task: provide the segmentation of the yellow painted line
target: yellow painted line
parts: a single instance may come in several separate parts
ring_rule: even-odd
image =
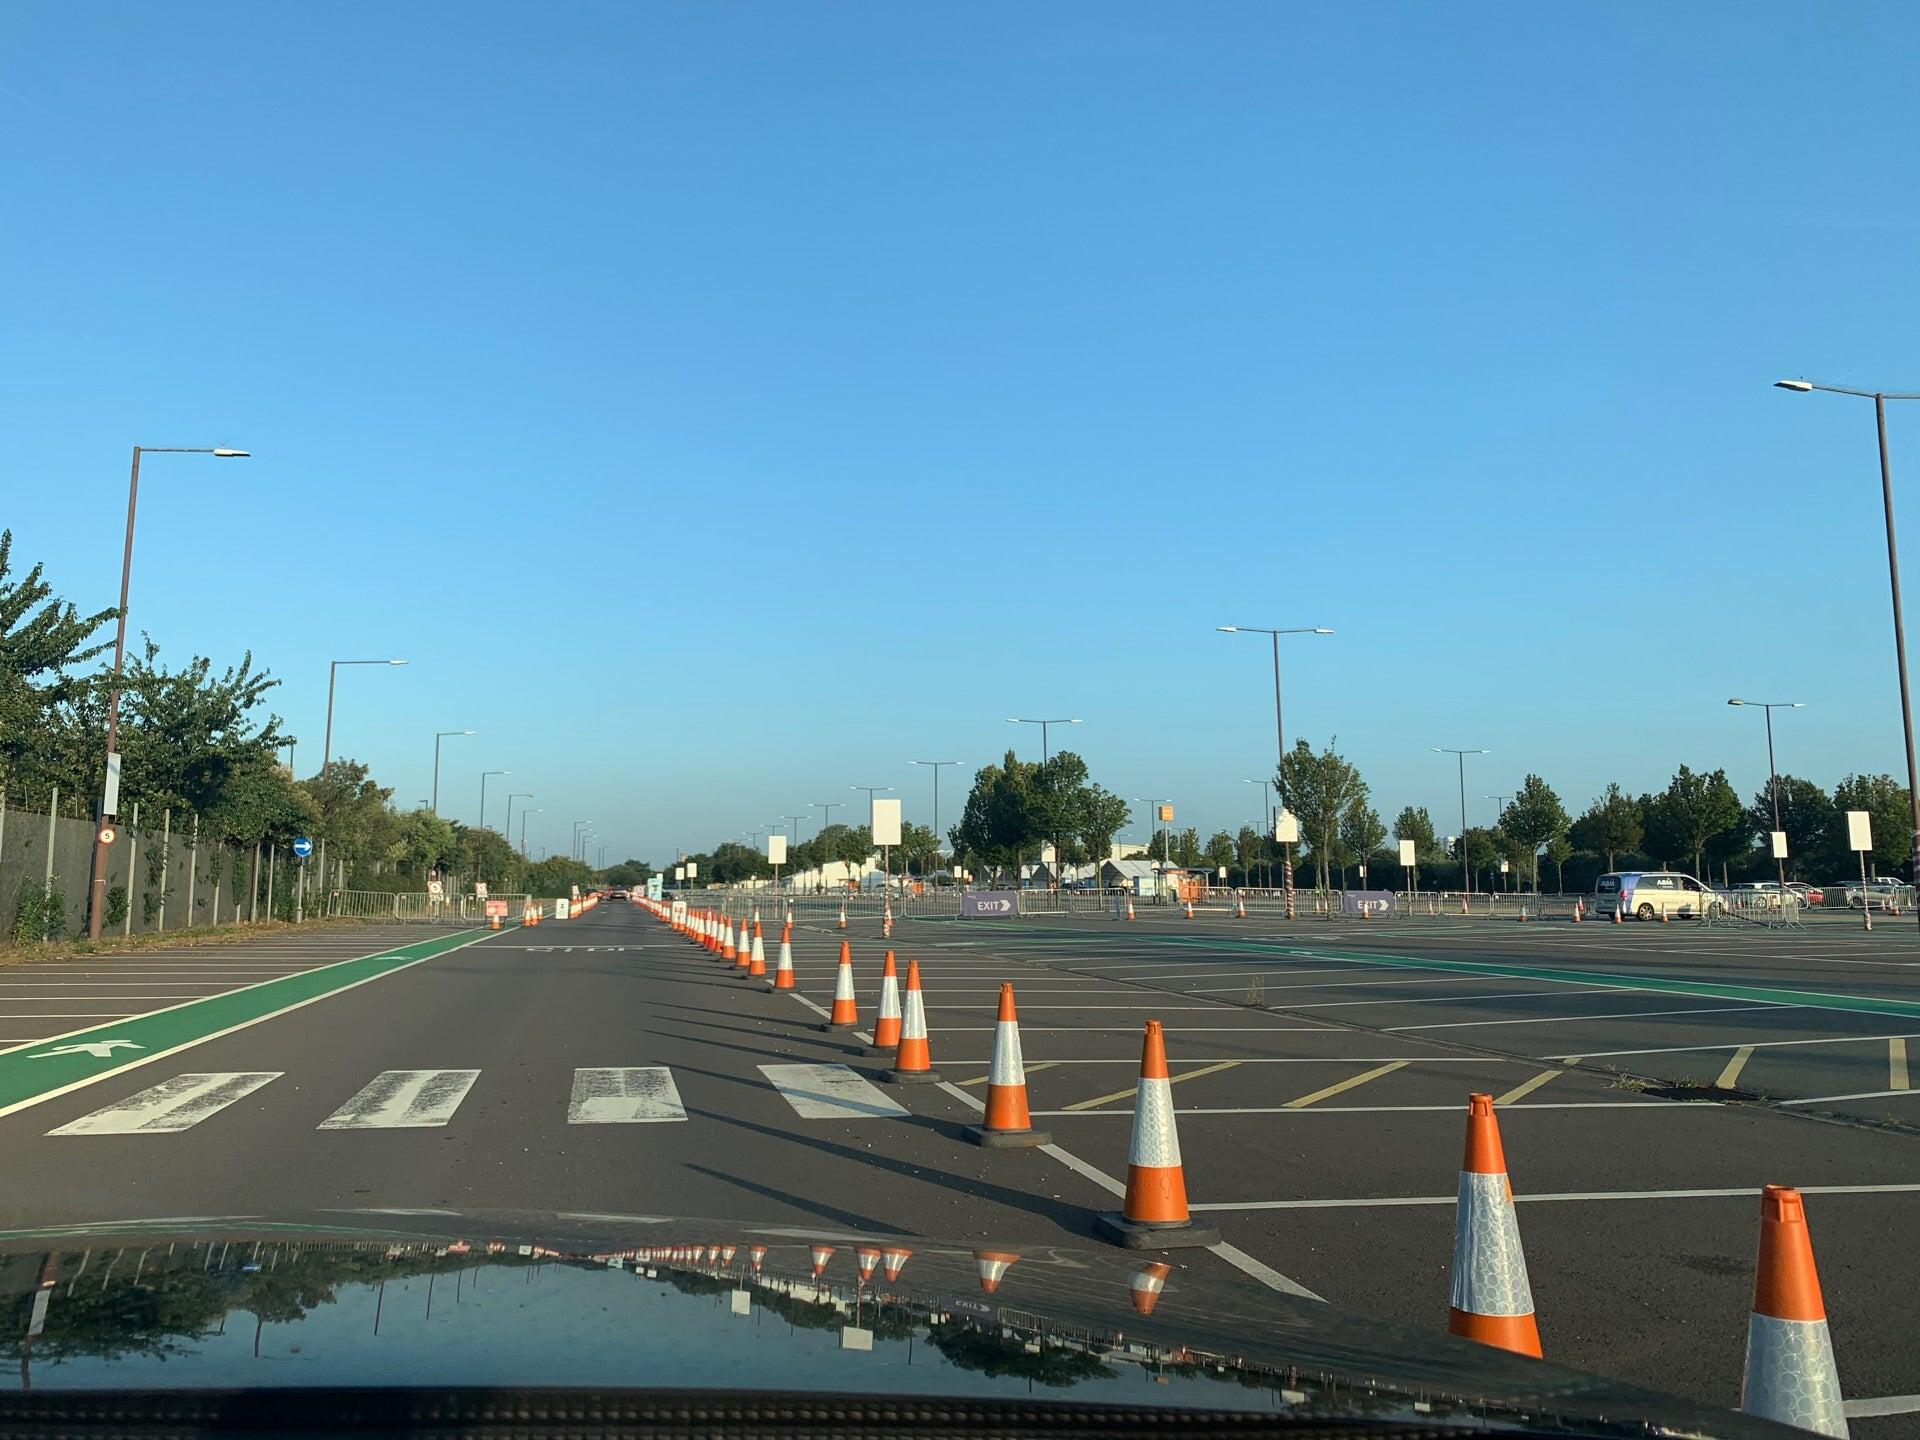
[[[1497,1097],[1494,1102],[1496,1106],[1509,1104],[1520,1100],[1564,1073],[1564,1069],[1554,1069],[1540,1072],[1518,1086]]]
[[[1050,1068],[1059,1063],[1055,1061],[1041,1061],[1023,1065],[1023,1073],[1031,1073]],[[988,1083],[990,1075],[982,1075],[974,1078],[959,1082],[961,1086],[970,1087],[984,1085]]]
[[[1283,1108],[1290,1109],[1304,1108],[1324,1099],[1340,1094],[1405,1067],[1408,1062],[1395,1060],[1286,1103]]]
[[[1732,1089],[1744,1067],[1752,1055],[1755,1047],[1751,1044],[1738,1047],[1721,1072],[1715,1083],[1716,1088]]]
[[[1906,1090],[1910,1088],[1908,1071],[1907,1042],[1902,1036],[1889,1039],[1889,1089]]]
[[[1088,1110],[1121,1100],[1133,1097],[1138,1089],[1136,1085],[1127,1089],[1062,1107],[1062,1113]],[[1170,1084],[1219,1072],[1237,1066],[1240,1062],[1236,1060],[1222,1062],[1170,1076]]]

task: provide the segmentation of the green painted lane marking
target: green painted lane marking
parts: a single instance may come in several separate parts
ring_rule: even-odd
[[[1110,944],[1117,940],[1142,945],[1251,954],[1269,954],[1367,965],[1635,991],[1920,1019],[1920,1002],[1833,992],[1810,991],[1581,969],[1564,969],[1477,960],[1454,960],[1302,947],[1247,938],[1132,934],[1111,937],[1093,932],[1079,932],[1089,944]],[[996,927],[1001,934],[1038,933],[1064,937],[1068,932],[1012,927]]]
[[[316,968],[224,993],[0,1051],[0,1117],[368,982],[487,937],[491,930],[467,930]]]

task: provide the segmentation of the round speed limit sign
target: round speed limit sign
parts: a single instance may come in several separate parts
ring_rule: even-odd
[[[113,826],[107,825],[101,827],[98,833],[98,839],[100,844],[112,844],[117,838],[117,833]]]

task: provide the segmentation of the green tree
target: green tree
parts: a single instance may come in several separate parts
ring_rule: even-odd
[[[1556,867],[1556,893],[1565,894],[1564,868],[1565,862],[1575,854],[1574,848],[1568,837],[1564,834],[1551,838],[1546,842],[1543,852],[1546,858]]]
[[[1394,832],[1397,839],[1414,841],[1417,865],[1430,863],[1441,856],[1443,851],[1437,837],[1432,819],[1426,807],[1405,806],[1396,818]]]
[[[641,887],[657,872],[647,862],[631,858],[608,867],[602,874],[603,881],[610,885],[626,887]]]
[[[281,734],[279,716],[261,714],[267,692],[280,684],[264,671],[255,672],[250,651],[235,665],[216,675],[208,658],[196,657],[178,671],[159,664],[159,647],[145,637],[140,652],[127,665],[123,694],[123,726],[119,740],[123,761],[123,789],[153,809],[165,806],[207,813],[215,810],[224,789],[238,774],[274,764],[277,752],[291,738]],[[104,705],[103,685],[96,684],[90,693]],[[97,732],[104,737],[104,713]]]
[[[552,856],[527,866],[522,883],[527,893],[535,897],[569,897],[572,886],[591,887],[594,882],[594,872],[589,866],[568,856]]]
[[[1177,832],[1168,831],[1169,851],[1172,863],[1182,867],[1196,867],[1201,863],[1202,853],[1197,828],[1187,827]]]
[[[1298,818],[1316,865],[1316,883],[1320,889],[1329,888],[1341,820],[1349,808],[1368,799],[1368,788],[1356,769],[1333,749],[1338,737],[1318,753],[1314,752],[1309,742],[1302,738],[1285,757],[1280,768],[1281,789],[1289,808]]]
[[[1037,852],[1046,822],[1035,794],[1035,765],[1020,761],[1010,749],[999,764],[984,767],[977,773],[960,821],[948,834],[956,850],[997,871],[1016,870],[1023,860]]]
[[[1077,832],[1090,860],[1100,864],[1110,857],[1114,838],[1127,826],[1130,817],[1127,801],[1094,782],[1085,787],[1081,796]]]
[[[1701,874],[1703,857],[1712,844],[1743,823],[1744,809],[1721,768],[1702,774],[1682,765],[1664,791],[1652,799],[1648,815],[1648,838],[1663,857],[1690,857],[1695,876]]]
[[[716,846],[701,869],[701,874],[716,884],[736,884],[748,880],[765,878],[771,875],[771,866],[760,849],[735,841],[726,841]]]
[[[342,758],[330,761],[321,772],[296,786],[310,801],[315,833],[329,840],[329,858],[355,859],[372,854],[389,828],[392,791],[371,780],[369,766]]]
[[[85,770],[85,755],[102,751],[103,742],[88,750],[64,705],[85,688],[72,671],[104,652],[108,645],[93,638],[116,613],[112,608],[82,617],[72,603],[57,598],[38,563],[23,576],[13,577],[11,531],[0,531],[0,786],[59,785],[80,794],[99,782],[99,769]]]
[[[1376,812],[1362,800],[1349,806],[1341,820],[1338,839],[1343,850],[1358,863],[1366,864],[1371,872],[1388,836],[1386,828]],[[1345,877],[1343,868],[1342,883],[1344,889]]]
[[[1569,819],[1559,797],[1549,785],[1537,775],[1529,774],[1499,817],[1499,827],[1512,839],[1530,874],[1532,892],[1539,892],[1539,848],[1549,842],[1566,834],[1569,827]]]
[[[522,862],[505,838],[491,828],[473,828],[454,822],[456,850],[450,865],[469,884],[474,881],[484,882],[493,890],[507,892],[524,883]]]
[[[1618,783],[1610,783],[1602,796],[1596,799],[1571,827],[1571,838],[1580,849],[1605,856],[1609,872],[1617,867],[1617,855],[1634,852],[1641,844],[1644,836],[1643,806],[1622,791]]]
[[[1844,818],[1840,813],[1832,796],[1813,783],[1787,774],[1776,777],[1781,827],[1788,838],[1787,869],[1791,875],[1839,873],[1846,859]],[[1758,856],[1770,870],[1775,788],[1761,787],[1746,811],[1743,843],[1758,845]]]
[[[1890,775],[1849,775],[1835,788],[1834,797],[1840,843],[1844,846],[1846,840],[1845,811],[1856,810],[1868,811],[1874,847],[1869,854],[1869,862],[1877,873],[1894,873],[1908,866],[1912,856],[1912,815],[1908,790]]]
[[[1236,857],[1234,838],[1226,832],[1222,831],[1213,834],[1206,843],[1202,856],[1204,863],[1210,868],[1216,871],[1233,865]]]
[[[892,849],[896,873],[927,875],[937,866],[939,854],[939,838],[931,828],[903,820],[901,831],[901,843]]]

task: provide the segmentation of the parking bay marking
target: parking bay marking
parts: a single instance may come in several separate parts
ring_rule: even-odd
[[[582,1068],[575,1071],[567,1118],[569,1124],[612,1124],[686,1121],[688,1116],[669,1067],[626,1067],[622,1068]]]
[[[1063,1113],[1073,1113],[1098,1107],[1135,1096],[1137,1085],[1123,1090],[1066,1106]],[[1169,1076],[1169,1084],[1216,1073],[1236,1067],[1240,1062],[1236,1060],[1229,1060]]]
[[[276,1079],[285,1072],[224,1072],[182,1074],[46,1132],[51,1136],[163,1134],[183,1132]]]
[[[1301,1109],[1315,1104],[1319,1101],[1337,1095],[1404,1068],[1407,1062],[1396,1061],[1386,1063],[1285,1103],[1285,1109]]]
[[[781,1064],[756,1067],[802,1119],[837,1119],[842,1120],[905,1117],[909,1112],[848,1066],[836,1064]]]
[[[395,1070],[383,1071],[318,1126],[322,1130],[342,1130],[440,1127],[449,1122],[481,1072],[475,1070]]]

